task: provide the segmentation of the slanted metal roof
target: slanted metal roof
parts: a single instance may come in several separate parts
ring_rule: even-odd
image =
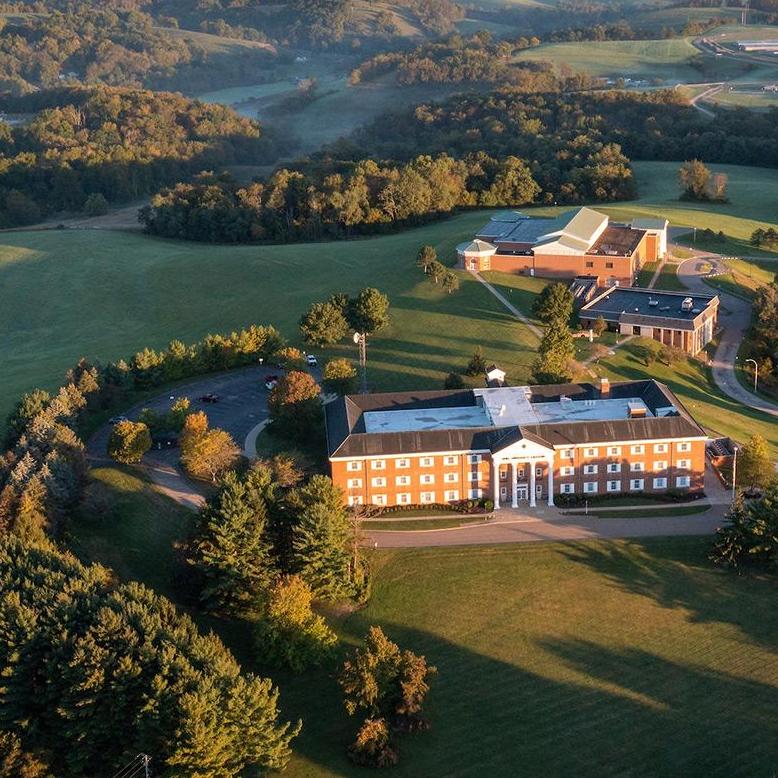
[[[465,254],[494,254],[497,250],[495,245],[479,239],[476,239],[472,241],[459,244],[456,248],[457,252]]]
[[[645,217],[639,217],[632,220],[631,225],[634,229],[649,230],[663,230],[667,228],[669,224],[668,219]]]

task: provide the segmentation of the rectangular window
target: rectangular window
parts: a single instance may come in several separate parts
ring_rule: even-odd
[[[541,477],[543,474],[543,469],[539,467],[536,467],[535,472],[536,477]]]
[[[500,480],[502,481],[506,481],[508,477],[508,473],[506,469],[501,469],[500,472]]]
[[[454,472],[447,472],[444,476],[444,481],[447,483],[454,483],[458,482],[458,473]]]
[[[609,480],[607,483],[607,492],[619,492],[621,489],[621,482],[617,480]]]
[[[445,465],[450,466],[456,465],[458,460],[457,456],[450,455],[446,455],[448,456],[445,456],[444,461]]]
[[[676,469],[691,469],[691,460],[685,459],[679,459],[676,463]]]
[[[654,453],[666,453],[668,450],[668,445],[665,443],[659,443],[654,445]]]
[[[606,262],[606,269],[613,269],[614,267],[614,263],[612,262]]]
[[[404,475],[400,476],[396,476],[395,482],[397,486],[405,486],[410,485],[411,480],[410,477],[411,476]]]
[[[362,463],[359,461],[349,461],[347,464],[347,470],[352,472],[356,471],[360,471],[362,468]]]
[[[607,473],[621,473],[621,463],[609,463],[607,466]]]
[[[561,452],[561,457],[565,459],[573,459],[574,457],[574,449],[563,449]]]
[[[411,499],[411,495],[408,493],[398,493],[397,496],[397,504],[410,504]]]
[[[525,474],[525,471],[523,467],[519,467],[521,468],[517,468],[517,477],[520,478],[524,478]]]
[[[372,500],[374,505],[381,506],[385,506],[387,503],[386,499],[386,495],[382,494],[378,494],[373,496]]]
[[[385,470],[385,460],[371,460],[371,468],[374,470]]]
[[[594,268],[594,262],[592,261],[586,261],[585,265],[587,269],[588,268]]]
[[[574,484],[570,483],[564,483],[560,485],[560,494],[572,494],[574,491]]]
[[[348,503],[350,506],[359,505],[363,505],[363,500],[361,496],[348,496]]]
[[[433,503],[435,500],[435,492],[421,492],[420,497],[421,503]]]
[[[569,477],[574,475],[575,468],[570,466],[564,466],[560,468],[560,476],[565,476]]]
[[[478,481],[480,477],[478,472],[477,470],[475,471],[470,471],[469,476],[470,480],[474,481]]]
[[[640,472],[644,471],[644,463],[642,462],[632,462],[630,468],[632,472]]]
[[[371,481],[372,487],[386,487],[386,478],[382,477],[374,477]]]
[[[644,452],[644,445],[640,444],[636,445],[631,446],[631,453],[634,454],[643,454]]]
[[[663,477],[653,478],[653,489],[665,489],[667,486],[667,478]]]
[[[679,442],[677,445],[677,451],[682,452],[687,452],[691,451],[691,442]]]
[[[406,469],[410,468],[410,459],[406,458],[401,458],[396,460],[396,468],[401,469]]]
[[[594,464],[588,464],[584,466],[584,474],[589,475],[598,473],[598,465]]]
[[[450,490],[445,492],[445,499],[447,502],[456,501],[459,499],[459,492],[456,490]]]
[[[690,485],[690,476],[681,476],[676,478],[676,487],[681,488],[688,488]]]
[[[662,460],[653,462],[653,469],[655,472],[660,471],[667,469],[667,461]]]
[[[597,492],[597,482],[584,482],[584,492],[589,494]]]
[[[362,488],[362,479],[358,478],[354,478],[352,479],[348,479],[347,483],[347,487],[350,489]]]
[[[585,449],[585,456],[588,457],[594,457],[598,456],[598,449],[596,448],[589,448]]]
[[[421,483],[424,484],[432,484],[436,481],[434,475],[430,474],[424,474],[422,475],[421,476]]]
[[[610,446],[612,447],[608,447],[607,452],[608,456],[620,456],[621,454],[621,447],[615,446]]]
[[[632,479],[630,482],[630,489],[633,491],[640,491],[644,489],[644,479]]]
[[[420,465],[423,467],[432,467],[434,464],[434,458],[430,457],[422,457],[420,461]]]
[[[473,454],[469,455],[469,460],[470,464],[477,464],[481,462],[482,458],[481,454]]]
[[[479,488],[473,488],[469,490],[469,499],[480,499],[482,496],[482,490]]]

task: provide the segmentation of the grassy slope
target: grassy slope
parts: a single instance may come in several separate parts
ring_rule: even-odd
[[[700,80],[699,72],[689,65],[689,61],[698,53],[688,39],[586,42],[560,43],[548,44],[520,53],[518,60],[546,60],[558,64],[566,64],[575,70],[598,76],[645,78],[658,78],[677,81],[693,81]]]
[[[370,604],[336,624],[344,648],[354,644],[371,624],[381,624],[393,639],[427,656],[438,668],[427,710],[433,725],[431,732],[403,739],[397,775],[514,776],[517,763],[529,774],[563,775],[644,774],[766,775],[778,759],[778,715],[774,704],[778,675],[774,654],[778,630],[774,582],[728,575],[709,566],[707,539],[678,538],[665,540],[393,551],[374,554],[375,586]],[[131,473],[105,468],[94,473],[118,510],[100,525],[78,523],[74,528],[77,549],[84,558],[111,564],[122,577],[139,579],[171,593],[180,567],[173,546],[187,534],[188,519]],[[362,775],[343,756],[358,724],[344,715],[332,665],[296,678],[268,671],[280,687],[283,715],[304,718],[304,727],[287,772],[291,778]],[[247,626],[198,619],[203,628],[215,627],[249,671],[268,672],[250,659]]]
[[[136,234],[87,230],[4,233],[0,238],[0,359],[1,365],[0,420],[21,393],[37,385],[54,387],[64,372],[80,355],[107,360],[127,356],[143,346],[161,347],[174,337],[192,340],[210,331],[230,330],[253,322],[271,322],[295,339],[297,320],[310,302],[338,290],[352,292],[371,284],[389,293],[393,303],[393,326],[369,343],[370,384],[378,388],[410,389],[439,386],[448,371],[461,370],[477,345],[507,370],[510,382],[526,380],[537,340],[468,276],[463,276],[461,292],[447,296],[420,276],[413,260],[421,243],[432,243],[444,261],[452,263],[454,246],[471,235],[485,220],[487,214],[474,212],[395,235],[348,242],[277,246],[214,246],[158,240]],[[667,215],[673,223],[720,229],[743,241],[758,225],[776,224],[772,203],[778,201],[778,172],[767,170],[719,166],[730,175],[730,205],[710,206],[677,202],[675,185],[676,163],[636,163],[641,201],[602,208],[619,219],[636,215]],[[513,288],[512,299],[526,309],[543,282],[515,277],[502,283]],[[330,352],[354,357],[353,347],[345,344]]]

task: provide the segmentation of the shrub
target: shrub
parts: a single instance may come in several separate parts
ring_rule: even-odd
[[[389,730],[385,720],[381,718],[377,719],[366,718],[359,730],[355,741],[348,749],[349,758],[359,766],[384,768],[392,766],[398,763],[399,759],[398,753],[390,744]]]

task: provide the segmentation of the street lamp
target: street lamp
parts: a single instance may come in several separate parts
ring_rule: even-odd
[[[353,332],[353,342],[359,346],[359,360],[361,377],[360,388],[360,394],[367,394],[366,354],[366,333]]]
[[[754,364],[755,373],[754,376],[754,393],[758,392],[757,391],[758,373],[758,365],[755,359],[746,359],[745,361],[746,363],[751,362]]]
[[[735,444],[733,447],[733,460],[732,483],[732,501],[734,505],[736,498],[736,488],[737,466],[737,458],[738,448]]]

